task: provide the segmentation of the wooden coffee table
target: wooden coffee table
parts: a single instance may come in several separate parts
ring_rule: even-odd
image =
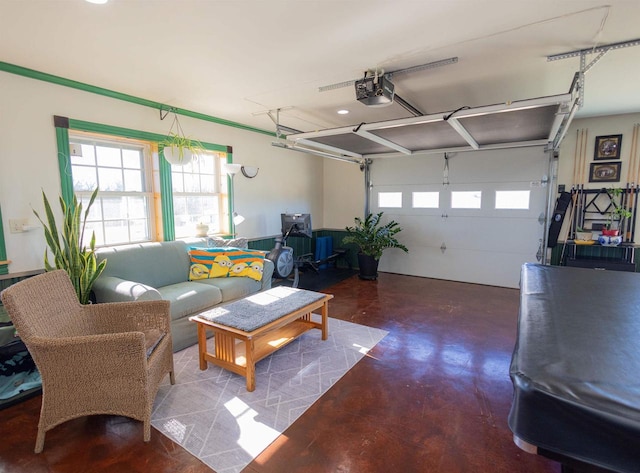
[[[199,366],[201,370],[206,370],[209,362],[245,377],[248,391],[255,391],[255,364],[262,359],[294,340],[302,334],[314,328],[321,329],[321,339],[326,341],[328,334],[328,302],[334,295],[315,293],[298,289],[279,287],[258,293],[238,301],[200,313],[189,318],[197,324],[198,338]],[[264,324],[248,331],[228,325],[228,323],[235,324],[236,319],[246,318],[248,307],[258,313],[272,301],[286,301],[288,291],[298,299],[306,297],[317,298],[311,302],[295,300],[279,310],[272,311],[271,319]],[[206,330],[214,331],[214,352],[207,352]],[[320,314],[313,314],[316,309],[320,309]]]

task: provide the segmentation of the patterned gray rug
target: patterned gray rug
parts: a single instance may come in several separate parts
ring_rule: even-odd
[[[322,342],[320,330],[311,330],[256,365],[256,388],[254,392],[247,392],[245,378],[211,365],[205,372],[198,369],[197,345],[174,354],[176,385],[170,386],[167,379],[160,388],[154,407],[152,425],[219,473],[238,473],[258,455],[377,344],[389,332],[335,319],[329,317],[329,338]]]

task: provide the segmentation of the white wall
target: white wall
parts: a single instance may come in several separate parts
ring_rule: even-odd
[[[324,228],[342,230],[346,227],[354,224],[354,217],[364,217],[365,186],[364,173],[360,169],[359,165],[331,159],[325,159],[324,164]]]
[[[171,124],[171,119],[160,120],[158,110],[0,71],[0,205],[2,212],[7,258],[12,261],[8,271],[16,272],[42,268],[45,243],[41,230],[11,234],[8,220],[28,218],[33,225],[37,222],[31,208],[42,211],[41,189],[53,200],[61,193],[53,115],[58,115],[80,120],[162,134],[166,134]],[[324,228],[324,162],[322,158],[285,150],[271,146],[274,137],[266,135],[180,116],[180,121],[185,133],[202,141],[232,146],[234,162],[260,167],[258,176],[250,180],[239,174],[235,178],[235,209],[247,219],[236,229],[240,235],[252,238],[272,236],[280,233],[280,212],[311,212],[315,228]]]

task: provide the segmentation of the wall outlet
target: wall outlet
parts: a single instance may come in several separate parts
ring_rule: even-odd
[[[21,233],[26,231],[24,227],[28,225],[28,219],[9,219],[9,225],[10,233]]]

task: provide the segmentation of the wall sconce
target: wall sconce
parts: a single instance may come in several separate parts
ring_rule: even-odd
[[[244,176],[248,178],[253,178],[257,176],[259,169],[258,167],[246,166],[242,165],[241,167],[241,171]]]

